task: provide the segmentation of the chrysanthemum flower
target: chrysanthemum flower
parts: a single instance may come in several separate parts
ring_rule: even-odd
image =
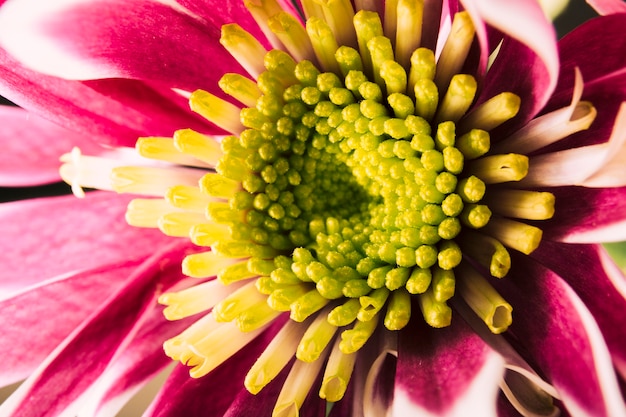
[[[305,0],[295,6],[278,0],[244,2],[65,0],[44,5],[32,0],[0,1],[1,94],[64,127],[25,117],[21,109],[3,108],[7,160],[21,158],[3,172],[14,185],[39,183],[55,177],[40,163],[69,144],[80,145],[62,157],[61,176],[84,198],[83,187],[135,195],[92,192],[83,201],[68,197],[5,205],[0,213],[5,236],[0,381],[5,385],[29,376],[0,410],[0,416],[113,415],[131,395],[175,359],[178,364],[146,415],[626,416],[620,385],[626,376],[626,281],[597,242],[626,240],[626,81],[623,60],[624,3],[594,2],[598,10],[612,14],[588,22],[557,44],[550,24],[535,1]],[[136,144],[137,157],[122,146]]]

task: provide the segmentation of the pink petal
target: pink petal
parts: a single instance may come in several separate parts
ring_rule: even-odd
[[[95,416],[107,416],[116,415],[131,397],[135,393],[173,361],[163,353],[163,342],[181,332],[193,322],[193,318],[174,321],[167,321],[162,313],[163,307],[148,309],[143,317],[138,319],[134,329],[130,330],[126,339],[122,342],[106,369],[94,384],[85,399],[86,407],[81,410],[86,415]],[[181,281],[177,286],[176,290],[188,287],[197,283],[197,279],[184,279],[182,272],[178,270],[178,276]]]
[[[3,151],[0,155],[0,184],[7,186],[32,186],[60,181],[59,170],[59,159],[61,155],[68,152],[73,146],[77,146],[89,153],[95,153],[100,150],[93,142],[84,136],[67,130],[38,117],[29,114],[24,110],[11,106],[0,106],[0,139]]]
[[[619,389],[609,353],[599,328],[592,315],[574,291],[561,277],[525,256],[513,252],[512,257],[513,269],[503,281],[491,282],[513,307],[514,319],[509,331],[523,351],[529,355],[549,381],[557,390],[565,406],[573,415],[604,416],[626,415],[626,408]],[[566,262],[576,259],[576,252],[559,252],[559,258]]]
[[[97,268],[61,277],[47,281],[0,301],[0,314],[3,318],[2,333],[0,340],[0,355],[3,359],[0,363],[0,386],[4,386],[24,379],[84,320],[96,310],[113,293],[119,289],[126,279],[142,260],[114,265],[104,265]]]
[[[36,0],[27,0],[6,4],[0,12],[0,44],[24,64],[43,73],[69,79],[127,78],[161,82],[168,86],[190,91],[197,89],[214,90],[221,75],[227,72],[242,72],[241,68],[219,43],[221,25],[217,22],[207,21],[172,2],[167,3],[150,0],[134,1],[130,8],[125,0],[100,0],[96,1],[68,0],[46,3],[46,7]]]
[[[548,221],[538,224],[544,231],[544,239],[575,243],[592,243],[626,241],[626,187],[612,188],[559,187],[548,189],[556,196],[556,211],[554,217]]]
[[[604,15],[618,13],[626,13],[626,4],[621,0],[587,0],[587,3],[593,7],[599,14]]]
[[[533,253],[534,257],[547,267],[560,275],[576,292],[594,317],[603,335],[617,369],[621,373],[622,377],[626,378],[626,332],[623,323],[626,323],[626,280],[623,274],[600,245],[573,245],[546,241]],[[562,253],[575,253],[576,263],[564,261]]]
[[[461,416],[475,415],[486,416],[496,416],[495,407],[499,384],[504,372],[503,359],[475,334],[467,324],[459,317],[453,320],[451,326],[441,329],[431,328],[423,322],[422,317],[416,317],[409,326],[400,332],[393,410],[393,415],[398,417],[412,415]]]
[[[104,80],[87,84],[44,75],[25,68],[0,48],[0,94],[32,113],[49,120],[70,130],[83,134],[87,140],[117,146],[134,146],[136,139],[141,136],[170,136],[174,130],[183,127],[194,127],[201,131],[209,130],[209,126],[204,122],[198,122],[198,117],[189,111],[183,112],[172,104],[162,87],[159,91],[140,81],[120,80]],[[137,99],[143,97],[151,100],[146,101]]]
[[[508,91],[518,94],[522,99],[522,107],[513,124],[520,125],[529,120],[544,106],[555,87],[558,75],[559,63],[554,29],[537,2],[529,0],[518,0],[504,3],[497,0],[466,0],[461,2],[472,16],[477,27],[477,34],[481,42],[483,66],[494,45],[486,45],[488,33],[479,23],[483,22],[506,36],[497,57],[486,78],[484,89],[477,101],[483,102],[501,92]]]
[[[0,262],[3,266],[0,276],[0,290],[5,293],[23,288],[62,274],[90,269],[124,260],[131,261],[145,257],[153,252],[155,247],[171,243],[174,239],[163,235],[158,230],[133,228],[125,223],[124,214],[130,198],[112,193],[88,193],[87,199],[80,200],[72,196],[66,196],[0,204],[0,225],[3,235],[3,241],[11,244],[4,245],[0,257]]]
[[[55,415],[63,410],[71,410],[78,404],[76,401],[102,373],[122,342],[149,310],[154,308],[158,295],[180,279],[180,264],[188,244],[175,243],[158,251],[127,279],[127,284],[115,294],[87,321],[60,345],[0,408],[0,413],[35,417],[44,414]]]

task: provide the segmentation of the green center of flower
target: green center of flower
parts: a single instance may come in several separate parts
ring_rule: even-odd
[[[394,50],[374,12],[359,12],[354,19],[360,52],[348,46],[327,45],[329,29],[323,20],[311,19],[306,25],[312,45],[322,66],[335,68],[337,72],[319,70],[310,60],[295,61],[290,55],[277,49],[267,53],[256,83],[236,74],[226,74],[220,83],[221,89],[251,107],[241,110],[239,118],[244,127],[237,136],[224,137],[221,146],[224,153],[204,190],[210,196],[229,200],[208,203],[208,218],[230,229],[210,243],[215,256],[246,258],[220,270],[216,277],[225,285],[257,276],[255,288],[267,297],[266,304],[249,307],[246,321],[233,313],[233,306],[246,304],[237,291],[214,308],[217,321],[237,320],[242,331],[251,331],[274,317],[270,310],[289,311],[291,320],[301,322],[323,309],[330,326],[354,326],[342,333],[342,352],[354,353],[368,340],[380,316],[388,330],[399,330],[409,322],[413,295],[427,322],[436,328],[449,325],[452,311],[446,302],[456,294],[458,269],[473,271],[469,264],[461,265],[464,254],[476,257],[497,277],[504,277],[511,263],[501,242],[529,254],[539,243],[542,231],[531,226],[501,219],[489,228],[492,211],[483,201],[488,184],[522,180],[528,171],[528,157],[516,154],[484,156],[490,149],[489,130],[516,115],[520,100],[513,94],[503,93],[466,115],[475,97],[477,85],[472,75],[454,74],[459,44],[469,47],[474,32],[466,13],[458,14],[454,23],[462,29],[452,33],[437,64],[432,50],[418,47],[410,57],[408,70],[395,60]],[[511,322],[510,308],[477,273],[470,272],[461,287],[462,296],[485,311],[484,318],[494,333],[504,331]],[[191,95],[191,107],[222,127],[234,129],[229,104],[202,90]],[[222,43],[236,56],[238,50],[257,47],[236,25],[225,26]],[[186,274],[203,277],[205,265],[192,259],[185,264]],[[317,342],[315,349],[304,349],[298,357],[312,362],[326,346]],[[203,227],[190,234],[195,242],[206,240],[207,231]],[[473,230],[485,228],[490,233],[477,235]]]
[[[188,129],[177,131],[173,138],[142,138],[137,145],[140,155],[216,170],[123,167],[112,169],[114,190],[166,196],[164,200],[133,200],[126,215],[131,225],[157,227],[171,236],[189,236],[194,243],[212,250],[186,256],[182,268],[188,276],[209,279],[199,285],[160,297],[167,318],[178,319],[211,309],[206,316],[164,344],[167,355],[191,366],[192,377],[205,375],[252,340],[287,311],[289,319],[246,376],[245,386],[255,394],[277,376],[295,354],[296,361],[276,405],[277,416],[297,411],[322,366],[327,363],[319,396],[335,402],[344,395],[358,352],[379,327],[394,331],[405,328],[416,308],[431,327],[449,326],[453,315],[449,303],[467,304],[495,334],[510,326],[512,308],[493,288],[488,279],[505,277],[511,265],[508,248],[528,254],[541,242],[541,230],[516,219],[544,220],[553,216],[554,198],[551,194],[506,187],[526,177],[530,165],[524,154],[490,154],[490,131],[517,115],[521,99],[507,92],[475,105],[477,83],[473,76],[460,73],[473,40],[474,29],[467,13],[458,13],[438,59],[429,48],[420,47],[421,2],[399,2],[395,41],[388,39],[378,13],[363,11],[354,14],[348,1],[321,3],[311,17],[304,27],[290,15],[254,3],[246,4],[261,26],[275,34],[287,51],[266,49],[238,25],[225,25],[221,42],[256,80],[228,73],[219,82],[223,91],[247,107],[241,108],[199,89],[190,96],[191,108],[233,135],[217,141]]]

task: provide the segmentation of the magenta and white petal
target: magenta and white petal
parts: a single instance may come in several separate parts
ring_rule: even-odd
[[[0,408],[0,416],[8,416],[19,415],[24,417],[75,413],[80,405],[80,397],[102,373],[121,345],[132,331],[136,329],[136,325],[154,306],[161,292],[176,283],[180,277],[180,263],[189,247],[187,243],[176,242],[155,252],[153,256],[145,261],[127,280],[127,284],[114,294],[86,321],[58,346],[55,350]]]
[[[122,286],[127,278],[143,260],[137,260],[132,262],[125,261],[119,264],[107,264],[100,267],[58,277],[26,289],[0,301],[0,314],[3,318],[3,328],[0,340],[0,355],[3,359],[0,363],[0,386],[4,386],[24,379],[77,327],[96,310],[100,308],[102,303]]]
[[[496,400],[499,389],[499,385],[504,373],[504,359],[492,349],[459,317],[452,320],[451,326],[440,329],[430,328],[419,316],[400,332],[393,407],[393,415],[399,417],[411,415],[430,416],[496,416]]]
[[[574,243],[586,243],[617,242],[626,240],[626,187],[608,188],[561,187],[548,189],[556,196],[557,209],[553,218],[538,225],[544,232],[544,239]]]
[[[221,75],[227,72],[242,72],[241,68],[219,43],[220,26],[205,20],[173,1],[135,0],[130,4],[124,0],[66,0],[42,3],[35,0],[7,1],[0,12],[0,44],[26,66],[47,74],[69,79],[127,78],[161,82],[169,86],[191,91],[197,89],[214,90]]]
[[[522,98],[521,110],[515,120],[516,127],[528,121],[545,105],[553,91],[558,77],[559,63],[554,29],[537,2],[529,0],[522,0],[505,4],[496,0],[464,0],[463,4],[473,18],[482,48],[481,60],[486,60],[489,54],[498,43],[499,39],[495,39],[495,44],[485,45],[488,39],[493,44],[491,31],[495,29],[505,36],[495,60],[489,70],[489,76],[485,78],[485,84],[477,103],[483,102],[504,91],[513,92]],[[488,25],[488,28],[481,27],[481,21]],[[509,129],[513,126],[509,123]]]
[[[626,171],[623,164],[626,159],[626,104],[623,104],[618,112],[612,134],[607,143],[570,149],[550,153],[546,153],[530,158],[530,169],[528,174],[519,184],[530,187],[550,187],[574,185],[589,187],[618,187],[626,185]]]
[[[571,100],[576,72],[580,70],[585,83],[582,99],[592,103],[597,111],[597,118],[588,130],[575,134],[545,150],[551,152],[558,150],[603,143],[609,139],[619,110],[626,97],[626,64],[621,57],[626,44],[623,34],[623,28],[626,23],[626,14],[621,13],[589,20],[559,40],[559,51],[561,62],[559,81],[554,94],[547,106],[548,111],[562,107]],[[596,59],[601,55],[603,59]]]
[[[626,411],[609,352],[597,323],[583,302],[572,288],[556,273],[520,254],[512,253],[512,261],[515,266],[504,280],[491,283],[513,307],[514,319],[509,332],[522,351],[532,358],[539,370],[556,389],[569,413],[574,416],[625,416]],[[558,256],[562,257],[568,252],[561,252]],[[572,262],[569,257],[562,262]]]
[[[464,301],[455,298],[452,303],[455,309],[481,338],[504,359],[506,372],[500,386],[503,393],[515,410],[519,411],[522,415],[532,416],[555,417],[559,415],[559,410],[553,403],[553,398],[559,399],[559,395],[555,388],[542,378],[502,335],[492,333],[482,320],[478,317]]]
[[[153,253],[156,246],[170,244],[173,238],[165,236],[157,230],[133,228],[124,221],[124,214],[130,198],[112,193],[96,193],[88,193],[87,198],[80,200],[71,195],[66,196],[0,204],[0,224],[5,242],[11,242],[10,246],[5,244],[0,254],[0,263],[4,266],[0,272],[0,289],[2,293],[9,293],[66,273],[94,268],[123,261],[131,262]]]
[[[626,280],[623,274],[604,249],[599,245],[575,245],[545,241],[532,256],[552,270],[558,273],[574,290],[594,317],[602,333],[610,352],[615,366],[622,378],[626,379],[626,346],[624,342],[626,338],[626,329],[622,324],[626,322]],[[574,263],[563,259],[559,254],[572,253],[578,261]]]
[[[163,352],[163,341],[175,336],[193,323],[193,318],[173,321],[169,321],[163,316],[163,307],[156,307],[146,311],[144,315],[137,320],[135,326],[120,345],[107,367],[89,389],[82,397],[85,406],[81,408],[81,415],[93,417],[105,417],[117,414],[130,398],[153,378],[173,363]],[[170,291],[175,291],[186,288],[198,282],[196,279],[186,278],[180,270],[173,270],[172,277],[177,275],[180,280]]]
[[[581,102],[584,84],[580,71],[576,69],[575,83],[570,104],[561,108],[539,116],[535,118],[505,139],[495,144],[490,151],[495,154],[506,153],[518,153],[527,155],[580,131],[588,129],[597,116],[597,110],[590,102]]]
[[[587,3],[596,10],[599,14],[604,15],[612,14],[617,13],[626,13],[626,4],[621,0],[587,0]]]
[[[162,85],[133,80],[111,79],[86,82],[70,81],[42,74],[26,68],[0,48],[0,94],[31,113],[51,121],[69,130],[84,135],[85,140],[113,146],[133,146],[139,136],[168,136],[181,127],[190,127],[202,132],[211,132],[211,126],[189,110],[185,99]]]
[[[0,106],[0,140],[3,150],[0,154],[0,183],[4,186],[29,186],[38,185],[60,181],[58,170],[60,156],[74,146],[79,146],[91,153],[96,153],[101,149],[88,138],[83,135],[75,133],[28,113],[20,108],[9,106]]]

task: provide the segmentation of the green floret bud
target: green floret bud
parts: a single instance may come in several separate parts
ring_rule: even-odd
[[[406,288],[409,293],[414,294],[420,294],[425,292],[429,287],[431,283],[432,279],[432,274],[430,269],[426,268],[414,268],[412,271],[406,284]]]
[[[384,123],[383,128],[385,133],[395,139],[401,139],[405,138],[410,137],[410,134],[403,119],[395,118],[388,118]]]
[[[411,147],[415,150],[422,153],[426,152],[435,148],[435,143],[433,139],[428,135],[430,134],[416,133],[411,140]]]
[[[434,265],[437,261],[437,256],[438,252],[433,246],[427,245],[422,245],[415,250],[416,264],[421,268],[428,268]]]

